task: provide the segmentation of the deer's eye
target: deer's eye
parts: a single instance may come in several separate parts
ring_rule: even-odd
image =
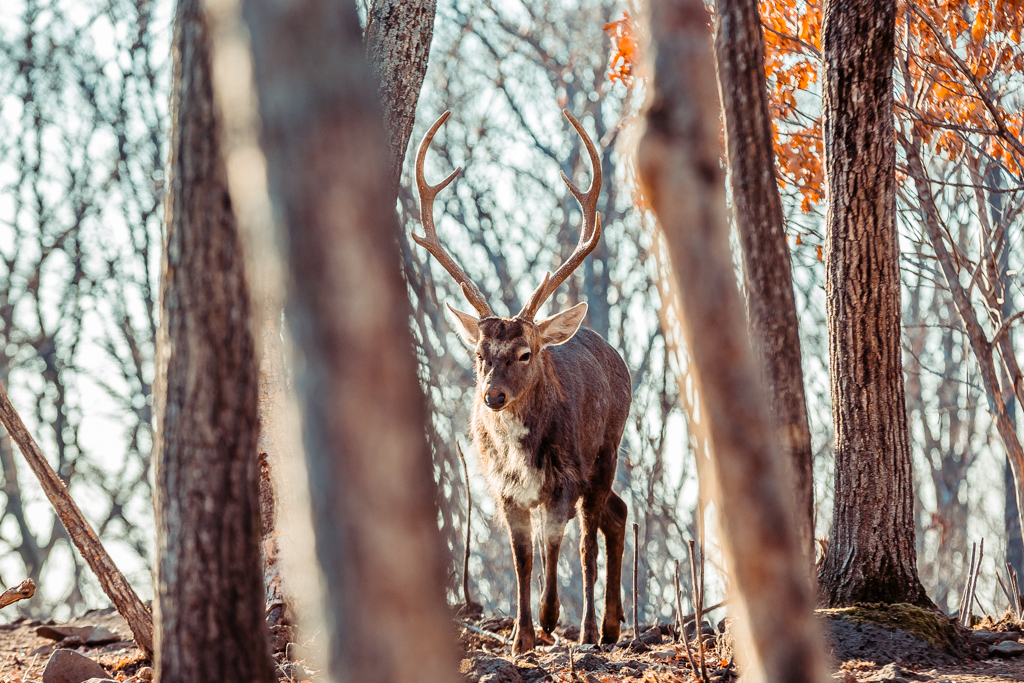
[[[528,350],[519,356],[518,360],[521,362],[526,363],[531,360],[531,354]]]

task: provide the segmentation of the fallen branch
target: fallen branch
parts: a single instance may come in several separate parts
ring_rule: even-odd
[[[485,630],[462,621],[455,622],[460,626],[472,632],[495,639],[502,643],[503,645],[507,645],[508,643],[505,637],[493,632]]]
[[[729,600],[727,599],[709,607],[702,608],[701,612],[703,617],[711,612],[728,604]],[[696,621],[696,614],[694,613],[683,618],[683,625]]]
[[[33,597],[36,591],[36,587],[33,580],[30,578],[25,580],[16,587],[9,589],[0,594],[0,609],[4,608],[19,601]]]
[[[149,658],[153,656],[153,631],[152,616],[103,547],[98,536],[71,497],[64,483],[53,470],[11,403],[5,389],[0,384],[0,420],[17,445],[34,473],[71,539],[96,576],[102,588],[131,629],[137,645]]]

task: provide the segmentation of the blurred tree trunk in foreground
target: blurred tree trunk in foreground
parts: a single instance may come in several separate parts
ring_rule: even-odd
[[[331,677],[338,681],[423,682],[455,680],[454,637],[443,594],[444,574],[430,455],[424,436],[426,414],[409,331],[410,309],[397,246],[398,227],[380,104],[354,4],[320,0],[289,4],[263,0],[246,0],[243,11],[250,30],[270,194],[283,220],[290,270],[288,321],[302,358],[296,380],[303,405],[304,433],[318,554],[327,589],[326,606]]]
[[[835,501],[829,548],[820,573],[822,597],[826,605],[839,606],[862,602],[905,602],[925,606],[932,605],[919,580],[916,563],[913,479],[901,354],[899,250],[895,217],[895,150],[893,80],[896,0],[825,0],[823,20],[823,116],[826,193],[826,293],[836,454]]]
[[[814,559],[814,527],[813,460],[805,396],[798,323],[792,279],[790,255],[783,223],[783,209],[776,179],[772,126],[768,103],[764,64],[764,37],[757,0],[719,0],[715,7],[715,49],[719,86],[724,112],[732,199],[742,248],[748,319],[753,345],[763,363],[771,409],[778,440],[791,465],[797,538],[810,566]]]
[[[396,193],[408,144],[413,128],[418,100],[426,72],[436,11],[436,0],[373,0],[368,10],[365,38],[368,58],[374,70],[378,84],[378,94],[383,108],[385,132],[388,149],[390,173]]]
[[[768,681],[823,681],[826,674],[813,613],[813,598],[793,519],[782,457],[775,443],[755,356],[749,346],[742,301],[733,272],[729,244],[723,171],[720,166],[719,115],[712,50],[708,40],[708,15],[701,0],[656,0],[651,3],[651,30],[657,56],[652,82],[655,91],[647,112],[647,127],[639,148],[639,166],[645,195],[662,226],[680,288],[683,325],[697,377],[701,408],[710,438],[718,488],[715,505],[719,510],[731,577],[741,600],[739,613],[748,617],[757,662],[751,662],[751,671],[764,670]]]
[[[155,452],[158,549],[156,616],[156,666],[161,683],[268,683],[276,679],[267,646],[260,564],[257,471],[257,370],[243,260],[220,147],[220,131],[213,104],[207,27],[200,0],[179,0],[175,20],[170,181],[157,359]]]

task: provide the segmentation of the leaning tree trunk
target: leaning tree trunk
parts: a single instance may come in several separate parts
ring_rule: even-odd
[[[318,556],[325,581],[330,671],[336,681],[423,682],[455,680],[454,640],[444,598],[445,564],[437,525],[436,490],[424,429],[427,417],[409,330],[410,306],[400,268],[397,219],[380,104],[372,69],[367,61],[355,4],[330,0],[284,3],[273,0],[245,0],[244,9],[250,32],[270,195],[282,220],[289,262],[288,322],[302,358],[296,382],[303,405],[304,434]]]
[[[368,58],[374,70],[378,84],[378,94],[382,103],[388,152],[389,173],[396,190],[400,178],[405,154],[413,128],[418,99],[426,73],[436,11],[436,0],[373,0],[368,10],[365,38]]]
[[[174,38],[174,84],[171,111],[173,128],[157,358],[155,441],[156,508],[158,543],[156,613],[156,666],[161,683],[267,683],[276,680],[267,645],[260,563],[260,531],[257,482],[257,368],[249,317],[249,301],[237,231],[229,197],[211,86],[208,35],[201,0],[178,0]]]
[[[857,602],[901,602],[932,605],[917,577],[913,496],[913,478],[901,360],[899,247],[895,216],[895,150],[893,80],[896,0],[825,0],[823,15],[823,114],[826,191],[826,290],[835,445],[835,501],[829,548],[819,577],[823,602],[836,607]]]
[[[749,345],[742,301],[734,274],[729,246],[724,175],[720,167],[719,112],[707,13],[701,0],[652,0],[651,31],[657,54],[653,80],[654,93],[646,115],[647,127],[639,148],[639,166],[645,194],[663,229],[681,294],[681,318],[697,380],[702,422],[710,439],[717,484],[716,503],[720,516],[731,577],[740,598],[739,612],[747,617],[757,659],[752,671],[764,670],[768,681],[811,682],[825,680],[824,660],[818,640],[806,564],[795,533],[783,458],[775,442],[756,358]]]
[[[729,171],[733,205],[742,249],[748,321],[754,346],[763,363],[771,411],[781,447],[790,464],[798,540],[810,566],[814,558],[813,460],[804,389],[798,322],[792,280],[790,255],[783,225],[783,211],[775,174],[775,154],[764,67],[764,37],[757,0],[718,0],[715,6],[715,50],[720,94],[724,111]]]

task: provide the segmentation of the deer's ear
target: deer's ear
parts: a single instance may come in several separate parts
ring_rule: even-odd
[[[450,317],[458,334],[468,346],[473,347],[477,345],[480,336],[479,327],[479,319],[470,314],[465,313],[454,308],[446,302],[446,305],[451,314]]]
[[[588,306],[584,301],[565,311],[558,313],[543,320],[537,324],[541,337],[544,346],[551,346],[563,344],[572,338],[578,330],[587,311]]]

